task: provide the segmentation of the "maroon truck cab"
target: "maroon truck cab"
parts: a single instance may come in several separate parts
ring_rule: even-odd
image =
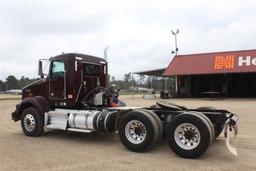
[[[49,68],[49,72],[45,78],[43,78],[24,87],[22,91],[22,103],[18,105],[16,110],[13,115],[13,120],[19,120],[19,116],[22,109],[20,109],[22,105],[25,106],[33,104],[35,107],[37,102],[45,105],[49,108],[62,107],[73,107],[85,102],[89,104],[91,100],[92,101],[95,94],[95,89],[98,87],[107,88],[107,63],[104,59],[97,57],[82,54],[74,53],[68,53],[49,58],[50,67]],[[27,102],[27,105],[22,104]]]
[[[74,106],[81,100],[98,86],[107,87],[107,64],[105,60],[101,58],[81,54],[73,53],[64,54],[50,58],[50,66],[49,73],[46,77],[23,88],[22,99],[29,97],[42,96],[48,101],[50,106],[58,107],[61,106],[66,106],[70,107]]]

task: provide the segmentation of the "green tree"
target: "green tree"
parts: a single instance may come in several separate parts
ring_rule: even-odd
[[[8,90],[13,89],[18,89],[19,87],[19,83],[15,76],[11,75],[7,77],[6,81],[5,85],[6,83],[6,87]]]
[[[127,73],[129,74],[124,74],[124,81],[127,83],[129,83],[131,79],[131,73]]]
[[[1,79],[0,82],[0,91],[5,91],[5,84]]]

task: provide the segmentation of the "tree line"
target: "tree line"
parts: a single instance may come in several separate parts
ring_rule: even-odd
[[[139,87],[152,88],[156,90],[160,90],[164,89],[165,82],[163,79],[156,77],[147,77],[143,75],[132,77],[131,73],[126,73],[125,75],[124,73],[123,79],[118,80],[113,76],[108,75],[108,81],[110,86],[113,84],[115,84],[118,88],[126,90],[129,90],[129,87]],[[39,80],[39,78],[34,78],[30,79],[30,78],[22,76],[20,79],[18,79],[13,75],[9,75],[4,81],[0,80],[0,91],[2,92],[7,90],[16,89],[21,89],[25,86],[37,80]]]
[[[9,75],[4,81],[0,80],[0,91],[2,92],[7,90],[16,89],[21,89],[25,86],[39,79],[40,78],[36,78],[30,79],[27,77],[22,76],[20,79],[18,79],[13,75]]]
[[[116,80],[114,76],[109,76],[109,85],[114,84],[119,88],[125,90],[129,90],[129,87],[143,87],[156,90],[164,90],[166,85],[166,81],[161,77],[148,77],[144,75],[140,75],[134,76],[133,77],[131,73],[125,73],[122,80]],[[169,86],[174,86],[174,80],[169,78],[167,88],[171,87]]]

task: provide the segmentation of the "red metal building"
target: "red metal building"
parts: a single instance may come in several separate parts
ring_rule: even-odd
[[[218,94],[222,96],[233,97],[256,97],[256,50],[250,50],[234,51],[224,52],[206,53],[186,55],[176,55],[162,75],[167,76],[176,76],[176,90],[179,95],[183,97],[201,97],[203,94],[212,93]]]

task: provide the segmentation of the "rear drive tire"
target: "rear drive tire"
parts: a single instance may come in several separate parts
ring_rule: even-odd
[[[25,135],[30,136],[32,137],[39,136],[43,133],[44,127],[43,115],[40,115],[36,109],[37,108],[31,107],[27,107],[29,108],[24,109],[21,115],[21,126],[23,131]]]
[[[146,151],[152,148],[155,144],[158,138],[159,134],[158,126],[156,122],[152,116],[146,112],[142,111],[132,111],[128,113],[121,119],[119,126],[119,136],[122,143],[128,150],[136,152],[141,152]]]
[[[207,123],[209,128],[210,128],[211,132],[211,143],[215,140],[216,136],[215,138],[215,130],[213,124],[209,118],[205,115],[203,113],[192,111],[188,112],[196,115],[198,115],[204,119]]]
[[[213,124],[215,136],[215,140],[222,132],[224,127],[224,124]],[[216,110],[216,108],[211,106],[205,106],[197,108],[197,110],[212,110],[212,111]]]
[[[142,111],[144,111],[148,113],[153,117],[156,122],[157,123],[159,132],[158,139],[157,141],[160,142],[162,140],[163,136],[163,131],[164,133],[162,121],[160,119],[153,111],[148,110],[144,109],[139,109]]]
[[[175,116],[173,119],[168,125],[167,130],[167,137],[168,143],[173,152],[174,152],[178,155],[185,158],[190,158],[190,159],[198,157],[205,153],[209,146],[211,142],[211,131],[209,127],[202,117],[193,114],[187,113],[186,113]]]

